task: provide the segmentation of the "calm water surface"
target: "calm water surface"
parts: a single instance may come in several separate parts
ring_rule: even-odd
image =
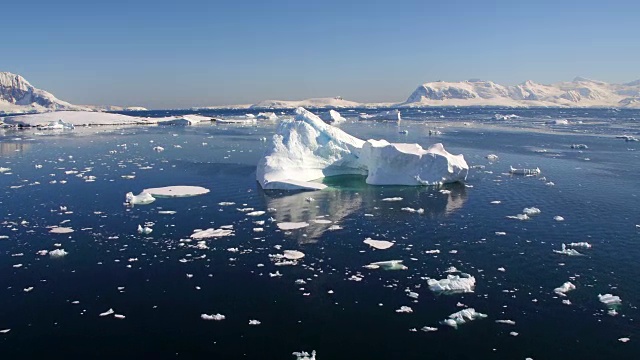
[[[58,355],[68,358],[144,358],[295,359],[291,352],[317,350],[319,359],[634,359],[640,357],[639,299],[640,295],[640,205],[640,143],[615,139],[613,135],[638,134],[640,111],[526,109],[447,109],[402,111],[406,120],[397,125],[350,121],[339,126],[358,137],[418,143],[425,147],[441,141],[451,153],[463,153],[472,168],[466,183],[435,187],[368,186],[360,176],[325,179],[330,188],[314,193],[263,192],[255,181],[255,167],[275,127],[275,122],[249,126],[208,124],[189,127],[94,127],[65,132],[0,130],[0,167],[11,169],[0,174],[0,331],[0,349],[3,360]],[[209,194],[187,198],[162,198],[147,206],[124,207],[126,192],[171,185],[196,185],[211,189]],[[474,293],[438,296],[427,289],[426,278],[442,279],[451,265],[477,278]],[[207,241],[208,249],[200,249],[188,237],[197,229],[215,228],[232,224],[236,235]],[[489,316],[454,329],[439,322],[467,306]],[[306,255],[297,266],[275,266],[269,257],[286,249],[303,251]],[[370,270],[362,267],[374,261],[401,259],[409,269],[400,271]],[[592,249],[578,249],[584,256],[568,256],[554,253],[563,243],[591,242]],[[610,316],[597,295],[609,293],[622,297],[617,316]],[[308,221],[311,226],[288,233],[278,230],[277,221]],[[509,167],[541,167],[540,177],[510,176]],[[534,205],[542,213],[525,222],[506,218]],[[375,250],[361,242],[367,237],[395,242],[389,250]],[[578,288],[561,298],[552,290],[569,280]],[[37,255],[38,251],[61,248],[69,253],[61,258]],[[247,111],[207,111],[212,116],[234,116]],[[49,234],[51,226],[71,227],[70,234]],[[204,321],[200,315],[225,314],[225,321]],[[142,236],[135,229],[148,222],[154,232]],[[495,113],[519,115],[517,119],[495,120]],[[567,118],[572,125],[548,125],[544,122]],[[266,211],[263,216],[247,216],[244,208]],[[111,308],[125,319],[98,315]],[[403,212],[402,207],[424,208],[424,214]],[[414,313],[396,313],[401,306],[410,306]],[[588,150],[571,149],[570,144],[587,144]],[[493,153],[500,159],[492,164],[484,156]],[[434,332],[421,332],[423,326],[439,328]],[[399,202],[381,201],[389,197],[403,197]],[[408,290],[419,294],[418,300],[408,296]],[[443,134],[429,137],[430,128]],[[166,112],[148,112],[152,116],[164,116]],[[513,326],[495,320],[515,320]],[[354,118],[360,110],[343,113]]]

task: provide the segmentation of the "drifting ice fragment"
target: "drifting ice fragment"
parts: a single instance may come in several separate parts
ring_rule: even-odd
[[[510,167],[510,173],[516,175],[539,175],[542,171],[538,168],[533,169],[519,168],[521,169]]]
[[[330,110],[329,113],[321,117],[323,121],[324,121],[329,124],[335,124],[343,122],[347,120],[338,112],[334,110]]]
[[[305,254],[299,251],[295,250],[284,250],[283,253],[284,258],[288,259],[289,260],[297,260],[302,259],[305,255]]]
[[[370,238],[366,238],[363,242],[368,245],[369,245],[374,248],[383,250],[389,248],[395,244],[389,241],[379,240],[373,240]]]
[[[570,282],[566,282],[561,286],[559,287],[554,289],[554,292],[559,295],[562,296],[566,296],[566,293],[572,290],[574,290],[576,289],[575,285]]]
[[[137,195],[134,195],[132,192],[128,192],[125,196],[125,203],[129,205],[144,205],[149,204],[155,201],[155,198],[150,194],[144,191]]]
[[[140,225],[138,225],[137,232],[141,234],[150,234],[153,230],[149,227],[143,227]]]
[[[574,242],[576,243],[571,243],[567,245],[573,247],[579,247],[590,248],[593,246],[590,243],[586,242]]]
[[[379,268],[385,270],[406,270],[409,268],[402,264],[403,260],[391,260],[389,261],[385,261],[370,263],[372,264],[367,265],[368,268],[373,269],[377,269]]]
[[[406,211],[412,213],[423,214],[424,212],[424,208],[416,209],[409,207],[405,207],[400,209],[403,211]]]
[[[220,321],[225,319],[226,318],[225,315],[219,314],[220,313],[211,315],[205,314],[201,314],[201,319],[205,320],[209,320]]]
[[[442,324],[450,326],[457,329],[458,325],[461,325],[473,320],[486,318],[488,315],[476,312],[474,308],[468,308],[452,314],[446,319],[441,322]]]
[[[55,258],[63,257],[67,255],[68,253],[63,249],[57,249],[49,252],[50,257]]]
[[[538,215],[541,213],[540,209],[539,209],[535,207],[530,207],[532,208],[525,208],[523,209],[523,213],[529,216],[533,216]]]
[[[495,322],[497,323],[511,325],[516,325],[516,322],[512,320],[496,320]]]
[[[279,222],[281,223],[277,223],[278,228],[285,231],[289,230],[293,230],[303,228],[309,226],[309,224],[305,222]]]
[[[399,309],[395,310],[398,313],[413,313],[413,311],[411,307],[407,306],[401,306]]]
[[[598,297],[599,301],[608,306],[613,306],[620,305],[622,301],[620,297],[619,296],[615,296],[611,294],[607,294],[603,295],[599,294]]]
[[[554,220],[560,222],[566,220],[561,216],[556,216],[555,215]]]
[[[509,219],[522,220],[520,221],[530,220],[530,217],[526,214],[516,214],[518,215],[511,216],[507,216],[505,217]]]
[[[392,202],[395,201],[401,201],[404,199],[401,197],[393,197],[389,198],[383,198],[382,201]]]
[[[554,250],[553,249],[554,253],[562,254],[570,256],[579,256],[584,255],[573,249],[568,249],[564,243],[562,245],[562,250]]]
[[[190,236],[192,239],[201,239],[212,238],[223,237],[233,235],[233,230],[227,229],[218,229],[210,228],[205,230],[194,232],[195,233]]]
[[[304,351],[300,352],[293,352],[292,355],[296,356],[297,359],[295,360],[316,360],[316,351],[314,350],[310,354]]]
[[[103,317],[106,316],[114,314],[114,310],[111,308],[105,312],[99,314],[99,316]]]
[[[498,160],[498,156],[494,154],[490,154],[486,156],[486,159],[492,162],[494,162]]]
[[[256,326],[261,324],[262,323],[258,320],[249,320],[249,325],[252,325]]]
[[[449,294],[460,293],[468,293],[474,291],[475,283],[475,277],[465,273],[461,273],[461,275],[448,275],[447,278],[439,280],[432,279],[428,279],[427,282],[430,290],[437,293]]]
[[[66,234],[74,232],[75,231],[71,228],[67,227],[55,227],[51,229],[50,229],[49,233],[60,234]]]
[[[195,186],[169,186],[165,187],[145,189],[143,192],[149,193],[153,196],[158,197],[188,197],[201,195],[206,194],[210,192],[210,190],[203,187]]]

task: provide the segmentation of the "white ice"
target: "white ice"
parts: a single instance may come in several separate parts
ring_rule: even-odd
[[[566,296],[566,293],[572,290],[576,290],[576,286],[570,282],[566,282],[561,286],[559,287],[554,289],[554,292],[559,295],[562,296]]]
[[[341,123],[346,121],[346,119],[338,112],[334,110],[330,110],[326,115],[322,116],[322,120],[330,124],[336,124]]]
[[[457,329],[458,326],[477,319],[482,319],[487,317],[488,315],[476,312],[474,308],[468,308],[452,314],[446,319],[442,321],[442,324],[450,326]]]
[[[368,245],[376,249],[380,249],[382,250],[387,249],[394,245],[394,243],[389,241],[381,240],[374,240],[370,238],[366,238],[363,242]]]
[[[206,194],[210,192],[210,190],[203,187],[195,186],[166,186],[168,187],[153,188],[145,189],[142,193],[147,193],[153,196],[158,197],[188,197],[201,195]]]
[[[622,302],[621,298],[619,296],[615,296],[611,294],[607,294],[603,295],[599,294],[598,297],[599,301],[608,306],[620,305]]]
[[[383,140],[374,140],[364,141],[354,137],[337,128],[327,124],[314,114],[302,108],[297,108],[295,119],[282,121],[271,143],[257,167],[257,180],[264,189],[319,189],[326,188],[318,180],[325,177],[339,175],[367,175],[366,182],[372,185],[437,185],[466,179],[468,166],[462,155],[452,155],[445,151],[441,144],[436,144],[426,150],[416,144],[393,144]]]
[[[280,230],[284,230],[285,231],[298,229],[303,228],[309,226],[309,223],[305,222],[280,222],[276,224]]]
[[[194,232],[190,237],[193,239],[200,239],[215,238],[228,236],[233,235],[233,230],[227,229],[218,229],[210,228],[208,229]]]
[[[428,279],[427,282],[430,290],[437,293],[443,293],[447,294],[458,293],[466,293],[473,292],[476,282],[475,277],[465,273],[461,273],[460,275],[447,275],[447,278],[439,280],[432,279]]]
[[[137,195],[135,195],[131,192],[128,192],[125,196],[125,203],[129,205],[144,205],[149,204],[155,201],[156,199],[150,194],[144,191]]]
[[[48,253],[50,257],[54,258],[58,258],[66,256],[68,253],[63,249],[55,249],[57,250],[53,250]]]
[[[201,314],[201,319],[205,320],[209,320],[220,321],[225,319],[226,318],[225,315],[220,314],[218,313],[219,314],[214,314],[210,315],[206,314]]]

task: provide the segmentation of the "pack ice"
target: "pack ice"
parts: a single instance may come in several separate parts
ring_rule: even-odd
[[[384,140],[362,140],[324,122],[319,117],[303,108],[296,108],[294,119],[282,121],[263,157],[258,164],[256,177],[261,186],[266,189],[295,190],[299,189],[316,190],[326,188],[318,180],[328,176],[345,175],[367,175],[366,182],[371,185],[437,185],[465,180],[469,169],[463,155],[452,155],[445,150],[442,144],[435,144],[426,150],[417,144],[390,143]]]

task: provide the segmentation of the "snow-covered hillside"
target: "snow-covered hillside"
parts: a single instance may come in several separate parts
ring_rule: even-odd
[[[529,80],[516,86],[504,86],[490,81],[472,80],[460,82],[446,82],[442,81],[426,83],[417,88],[401,106],[511,106],[518,107],[528,106],[571,107],[615,107],[640,108],[640,80],[624,84],[613,84],[577,77],[573,81],[547,85],[539,84]]]
[[[340,97],[335,97],[331,98],[315,98],[297,101],[275,100],[266,100],[249,106],[252,108],[295,108],[299,107],[312,108],[348,108],[361,107],[363,104],[356,102],[345,100]]]
[[[58,99],[49,92],[35,88],[25,79],[21,76],[8,72],[0,72],[0,113],[19,113],[38,112],[58,110],[88,110],[86,107],[74,105]]]

